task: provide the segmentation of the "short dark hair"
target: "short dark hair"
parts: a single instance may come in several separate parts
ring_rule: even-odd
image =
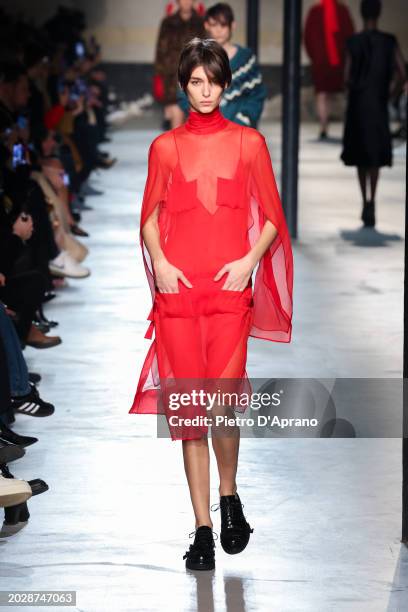
[[[208,21],[209,18],[213,19],[218,22],[231,28],[231,25],[234,20],[234,14],[232,9],[230,5],[226,3],[217,3],[206,10],[204,21]]]
[[[381,5],[381,0],[362,0],[360,7],[360,11],[363,19],[376,19],[380,16],[382,6]]]
[[[208,78],[222,87],[230,85],[232,77],[229,59],[227,54],[223,47],[212,38],[203,39],[196,37],[185,44],[181,52],[178,67],[178,80],[185,93],[192,73],[195,68],[202,65]]]

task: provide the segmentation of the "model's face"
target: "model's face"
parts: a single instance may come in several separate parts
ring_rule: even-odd
[[[235,22],[233,21],[230,28],[227,24],[222,23],[212,18],[210,18],[204,22],[204,26],[210,38],[217,40],[215,41],[221,45],[226,44],[230,39],[232,35],[232,32],[235,27]]]
[[[186,91],[191,107],[198,112],[207,113],[215,109],[220,103],[224,87],[209,80],[202,66],[197,66],[192,72],[187,87],[187,91]]]

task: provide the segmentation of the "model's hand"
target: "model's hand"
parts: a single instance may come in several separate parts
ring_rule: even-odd
[[[184,276],[183,272],[173,265],[165,258],[161,258],[153,263],[157,287],[160,293],[179,293],[178,280],[180,279],[187,287],[191,288],[192,286],[189,280]]]
[[[256,264],[252,260],[251,258],[244,256],[243,258],[227,263],[219,270],[214,278],[215,281],[219,280],[227,271],[229,273],[222,289],[225,290],[243,291],[248,284],[249,279]]]
[[[6,278],[4,274],[0,273],[0,286],[5,286],[6,282]]]

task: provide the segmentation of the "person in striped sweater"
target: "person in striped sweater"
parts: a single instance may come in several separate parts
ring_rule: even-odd
[[[222,96],[220,107],[221,112],[226,118],[239,124],[256,128],[260,118],[266,96],[266,90],[258,64],[256,56],[251,49],[231,42],[232,35],[236,25],[232,9],[228,3],[217,3],[208,9],[204,17],[204,26],[209,38],[213,38],[223,46],[229,57],[232,74],[232,80],[231,84]],[[177,93],[177,103],[187,116],[189,112],[189,103],[187,97],[179,85]]]

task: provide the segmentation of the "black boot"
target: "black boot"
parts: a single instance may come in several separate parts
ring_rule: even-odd
[[[182,559],[186,559],[186,568],[193,570],[211,570],[215,568],[215,545],[213,535],[212,528],[208,526],[201,526],[191,533],[190,533],[189,537],[195,534],[194,544],[190,545],[188,552],[187,550]]]
[[[220,496],[220,502],[219,507],[221,511],[221,525],[220,540],[222,548],[229,554],[236,554],[242,552],[246,547],[249,541],[250,535],[253,531],[249,524],[246,520],[242,510],[243,506],[240,500],[238,493],[236,491],[235,495]]]
[[[374,227],[375,225],[375,205],[374,201],[367,201],[367,202],[363,204],[363,209],[361,214],[361,218],[364,224],[364,226],[369,227]]]

